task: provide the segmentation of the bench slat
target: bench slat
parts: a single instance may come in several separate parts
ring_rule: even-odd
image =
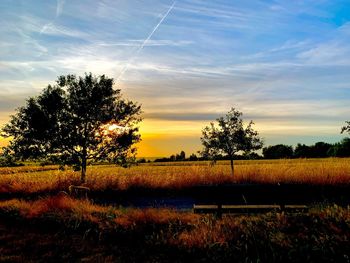
[[[259,213],[273,211],[297,212],[308,212],[308,207],[305,205],[286,205],[282,206],[278,205],[195,205],[194,204],[193,209],[195,213]]]

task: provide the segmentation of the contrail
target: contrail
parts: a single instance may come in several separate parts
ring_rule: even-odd
[[[65,0],[57,0],[56,14],[56,18],[60,16],[63,10],[63,5],[64,7]]]
[[[173,2],[173,3],[164,15],[159,22],[153,29],[146,39],[143,42],[132,57],[130,58],[125,66],[122,70],[118,77],[117,77],[116,81],[120,81],[119,80],[126,71],[130,65],[131,63],[137,56],[154,34],[165,19],[169,14],[174,7],[176,3],[176,1]]]
[[[56,15],[54,19],[52,19],[52,21],[48,23],[47,23],[41,28],[40,33],[40,34],[45,33],[47,29],[49,29],[52,25],[53,27],[53,25],[58,17],[62,14],[64,5],[65,4],[65,0],[57,0],[56,11]]]

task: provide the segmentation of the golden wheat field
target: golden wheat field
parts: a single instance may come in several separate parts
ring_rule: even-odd
[[[328,184],[333,185],[350,183],[350,158],[333,158],[329,159],[305,159],[283,160],[266,160],[236,161],[234,178],[230,174],[229,162],[221,161],[213,166],[208,162],[156,163],[143,164],[129,168],[123,168],[111,165],[88,166],[86,186],[96,191],[111,190],[125,190],[132,187],[153,188],[176,189],[200,185],[214,185],[234,183],[287,183],[310,184]],[[21,167],[0,169],[0,193],[30,193],[66,190],[71,184],[79,184],[80,173],[72,171],[68,168],[64,171],[60,171],[55,167],[25,166]]]

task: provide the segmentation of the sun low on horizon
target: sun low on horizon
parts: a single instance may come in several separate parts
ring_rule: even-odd
[[[114,79],[114,87],[121,90],[123,97],[141,104],[143,121],[139,124],[142,141],[137,144],[139,157],[158,157],[169,156],[184,150],[187,155],[201,150],[201,130],[212,121],[225,114],[233,107],[241,111],[246,122],[253,120],[256,128],[266,145],[279,144],[295,145],[299,143],[311,144],[320,141],[334,143],[345,137],[339,132],[344,122],[350,119],[350,6],[348,1],[233,1],[225,0],[203,1],[192,0],[138,1],[131,0],[109,1],[65,1],[3,0],[0,4],[0,16],[2,20],[0,50],[0,126],[6,124],[17,108],[24,105],[29,97],[36,96],[49,84],[53,84],[58,76],[70,74],[81,76],[88,71],[97,76],[104,74]],[[0,146],[5,146],[10,139],[0,138]]]

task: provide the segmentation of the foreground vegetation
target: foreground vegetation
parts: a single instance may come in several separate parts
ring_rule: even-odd
[[[242,262],[319,262],[349,262],[350,253],[350,210],[336,206],[314,208],[307,214],[284,214],[274,213],[252,216],[225,216],[221,219],[206,215],[201,216],[190,213],[181,213],[165,209],[123,209],[107,206],[98,206],[86,201],[78,201],[62,195],[34,201],[12,200],[0,202],[0,237],[1,261],[22,261],[81,260],[89,262],[104,261],[143,262],[177,262],[190,261],[199,262],[206,260],[225,262],[235,260]]]
[[[88,169],[86,185],[93,191],[118,190],[126,190],[132,188],[163,189],[183,189],[187,187],[202,185],[214,185],[238,183],[264,183],[268,184],[285,183],[310,184],[333,185],[342,185],[350,183],[350,159],[331,158],[333,159],[312,159],[276,160],[236,161],[235,177],[231,177],[229,163],[224,161],[210,167],[209,162],[190,162],[145,164],[128,168],[122,168],[114,166],[93,166]],[[80,184],[80,173],[69,170],[59,171],[56,166],[38,167],[32,165],[12,168],[0,168],[0,194],[31,194],[56,193],[60,191],[67,191],[69,185]]]
[[[274,212],[265,214],[248,215],[223,215],[222,219],[211,215],[201,215],[161,208],[138,209],[94,204],[92,200],[76,200],[59,191],[66,191],[70,185],[80,184],[80,173],[70,170],[60,171],[57,166],[26,166],[0,169],[0,249],[0,262],[61,261],[112,262],[183,262],[187,261],[200,262],[206,261],[233,262],[350,262],[350,208],[324,204],[311,208],[308,213],[299,213],[291,214]],[[230,176],[230,162],[220,161],[214,167],[208,162],[148,163],[126,169],[107,165],[97,165],[89,167],[86,184],[92,192],[121,191],[138,188],[151,189],[177,190],[203,185],[217,185],[243,183],[273,184],[280,183],[288,183],[322,185],[350,185],[350,159],[298,159],[296,160],[272,160],[236,161],[235,177]]]

